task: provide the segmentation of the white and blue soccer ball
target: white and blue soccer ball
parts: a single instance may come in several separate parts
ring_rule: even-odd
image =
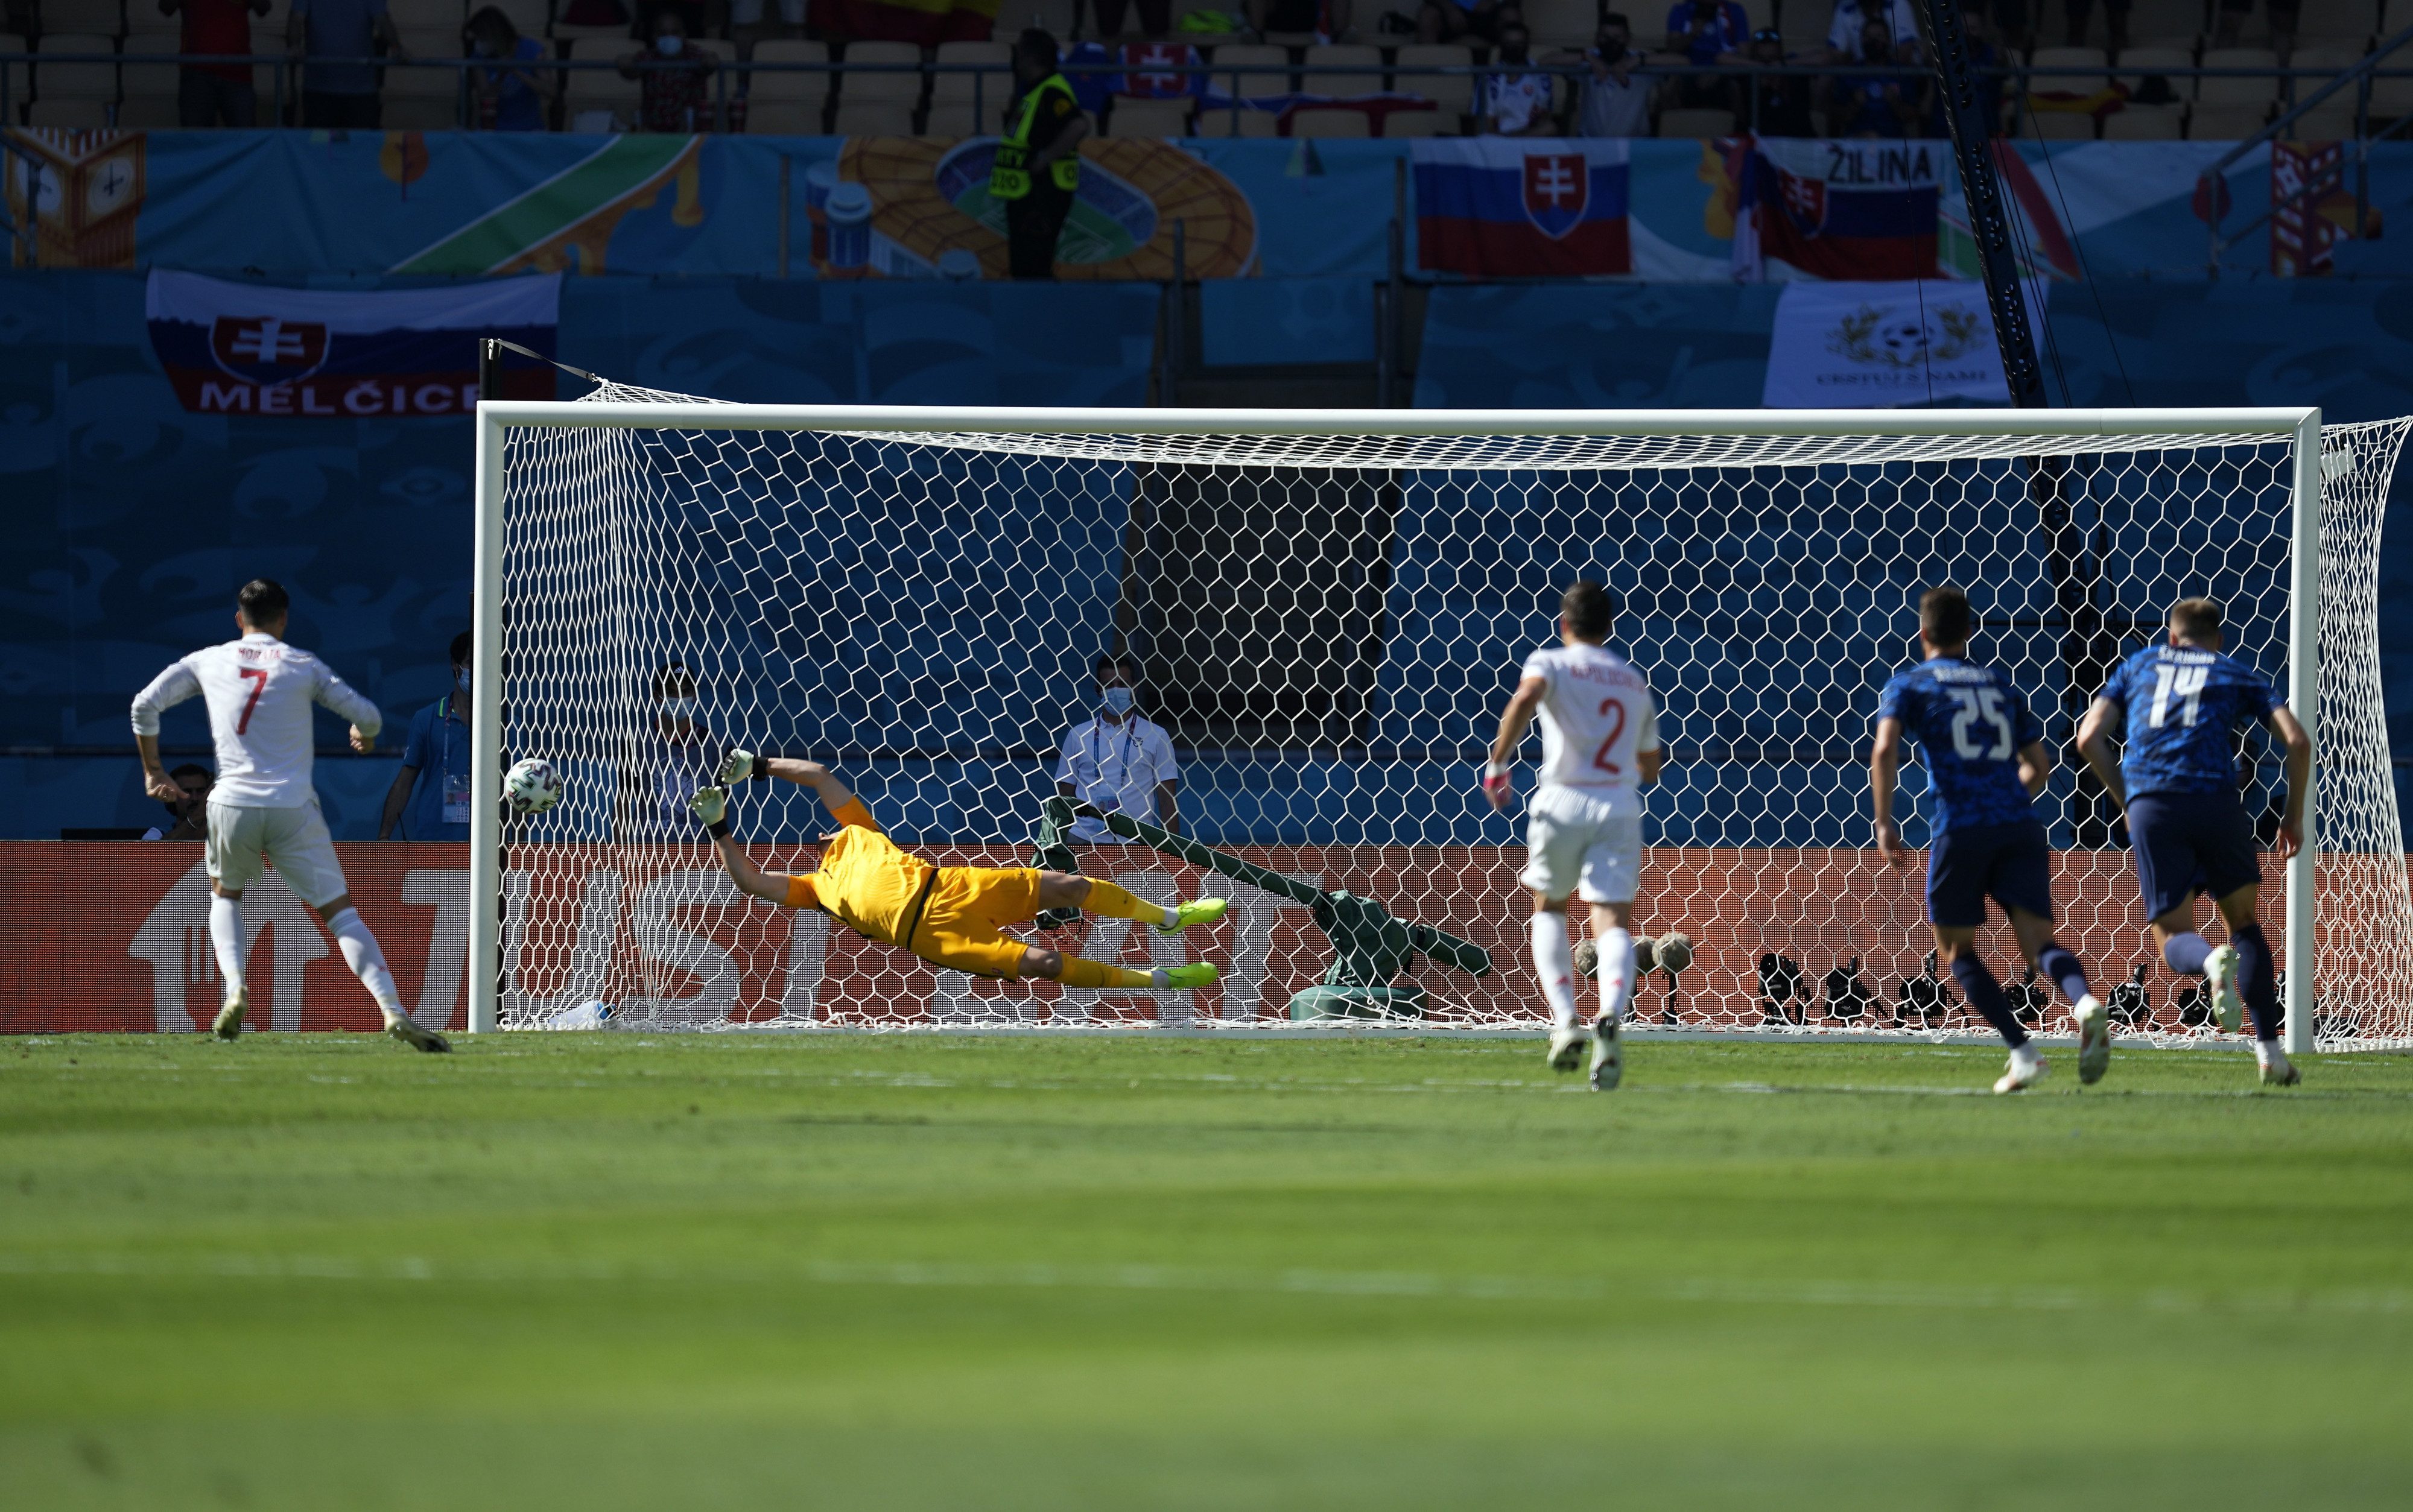
[[[504,785],[505,797],[516,812],[526,815],[541,814],[553,808],[563,796],[564,784],[555,768],[544,758],[527,757],[510,768]]]

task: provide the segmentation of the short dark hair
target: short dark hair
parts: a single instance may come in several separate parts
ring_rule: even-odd
[[[2198,596],[2180,600],[2172,606],[2169,613],[2169,624],[2184,638],[2193,639],[2220,634],[2223,628],[2223,613],[2220,602],[2208,596]]]
[[[1016,39],[1015,48],[1017,52],[1037,62],[1042,62],[1052,67],[1060,60],[1060,49],[1057,37],[1043,28],[1033,26],[1024,30]]]
[[[1927,590],[1919,599],[1919,624],[1921,631],[1938,647],[1964,646],[1969,639],[1974,628],[1974,618],[1966,593],[1957,586],[1946,585]]]
[[[1621,13],[1613,12],[1603,12],[1599,17],[1598,25],[1615,25],[1625,28],[1630,34],[1632,26],[1628,19]]]
[[[1606,586],[1585,579],[1566,588],[1562,596],[1562,612],[1570,629],[1580,638],[1588,639],[1605,639],[1610,631],[1616,609],[1615,603]]]
[[[178,779],[191,775],[197,775],[208,778],[214,783],[215,774],[207,767],[194,762],[186,762],[170,769],[168,775],[172,779]]]
[[[1139,668],[1136,659],[1126,653],[1119,654],[1108,653],[1100,654],[1094,663],[1093,675],[1102,678],[1109,671],[1118,669],[1128,673],[1136,682]]]
[[[666,662],[658,669],[653,681],[654,697],[658,701],[674,697],[692,697],[698,685],[681,660],[674,658]]]
[[[280,584],[272,580],[259,579],[246,583],[237,594],[238,610],[246,623],[256,626],[285,616],[289,612],[289,595]]]
[[[454,665],[465,665],[468,661],[474,646],[474,639],[472,632],[465,630],[454,637],[450,645],[449,654],[451,663]]]

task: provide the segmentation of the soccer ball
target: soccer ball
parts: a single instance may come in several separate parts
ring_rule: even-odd
[[[541,758],[530,757],[517,762],[508,772],[504,785],[505,796],[515,811],[526,815],[540,814],[554,807],[564,793],[562,779],[551,763]]]

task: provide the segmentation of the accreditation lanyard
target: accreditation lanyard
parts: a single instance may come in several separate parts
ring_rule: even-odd
[[[439,707],[439,722],[442,727],[442,755],[440,762],[442,787],[442,823],[466,825],[471,822],[470,778],[468,773],[453,773],[449,759],[452,723],[451,711],[452,695],[448,696]]]
[[[1107,790],[1113,800],[1109,806],[1116,812],[1132,812],[1124,808],[1122,788],[1128,782],[1141,750],[1138,727],[1141,718],[1135,712],[1127,717],[1121,727],[1123,736],[1121,771],[1123,782],[1108,787],[1104,755],[1112,748],[1103,742],[1103,719],[1093,718],[1089,733],[1092,766],[1096,775],[1090,799],[1093,802],[1098,789]],[[1142,815],[1149,811],[1143,804]]]

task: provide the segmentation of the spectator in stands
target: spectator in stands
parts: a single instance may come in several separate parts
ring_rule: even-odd
[[[1742,51],[1752,30],[1742,7],[1732,0],[1680,0],[1667,11],[1665,50],[1696,66],[1709,66],[1730,60]],[[1678,80],[1677,96],[1685,108],[1720,108],[1731,104],[1728,81],[1713,77],[1686,74]]]
[[[712,116],[708,80],[718,65],[712,53],[688,47],[688,22],[683,8],[665,5],[653,12],[648,34],[652,39],[646,48],[625,54],[616,61],[620,75],[641,81],[639,129],[649,132],[684,133],[711,129]]]
[[[998,147],[989,185],[990,198],[1005,204],[1010,276],[1018,280],[1053,281],[1056,249],[1080,182],[1078,145],[1088,135],[1089,125],[1072,85],[1059,69],[1060,51],[1053,35],[1031,27],[1021,34],[1012,56],[1017,95],[1005,109],[1005,133]]]
[[[696,681],[681,660],[672,658],[657,669],[652,685],[656,714],[650,730],[629,735],[619,767],[617,831],[622,839],[693,838],[703,828],[688,803],[697,788],[713,782],[721,756],[720,748],[700,720]]]
[[[1177,801],[1178,769],[1168,732],[1137,712],[1137,667],[1126,657],[1101,655],[1095,668],[1099,686],[1098,712],[1091,719],[1070,727],[1062,741],[1055,779],[1059,794],[1178,832],[1180,824]],[[1128,843],[1092,817],[1078,820],[1070,837],[1082,842],[1116,844]]]
[[[187,129],[216,127],[250,128],[256,125],[257,113],[252,66],[248,63],[186,64],[179,66],[178,125]],[[187,55],[246,56],[252,52],[251,16],[267,16],[272,0],[157,0],[161,15],[183,15],[178,51]]]
[[[581,26],[617,26],[630,24],[630,15],[618,0],[566,0],[555,14],[555,21],[562,24]]]
[[[1829,135],[1840,138],[1907,139],[1912,133],[1912,123],[1919,119],[1922,102],[1917,79],[1907,81],[1897,75],[1862,75],[1839,76],[1834,81],[1828,110]],[[1873,16],[1863,24],[1861,64],[1887,65],[1898,61],[1890,32],[1884,19]]]
[[[1755,75],[1736,88],[1738,129],[1770,138],[1814,138],[1819,134],[1812,117],[1813,80],[1799,75]],[[1764,65],[1780,65],[1799,61],[1785,51],[1780,31],[1767,27],[1752,34],[1745,60]]]
[[[557,91],[555,70],[520,67],[480,69],[475,76],[481,99],[493,105],[492,130],[524,132],[547,130],[548,112]],[[522,37],[507,15],[498,7],[488,6],[474,13],[465,28],[465,41],[469,55],[526,65],[544,58],[544,45],[535,38]]]
[[[407,58],[383,0],[295,0],[289,27],[289,48],[298,59],[365,60],[378,53],[396,61]],[[303,125],[313,128],[376,130],[381,122],[377,66],[369,62],[307,62],[302,83]]]
[[[1607,13],[1601,18],[1593,46],[1581,51],[1565,51],[1548,55],[1544,61],[1550,64],[1583,64],[1589,74],[1582,81],[1576,135],[1588,138],[1640,138],[1651,135],[1651,112],[1655,76],[1634,71],[1647,57],[1631,46],[1630,23],[1622,14]]]
[[[1250,29],[1261,39],[1268,33],[1311,34],[1329,41],[1339,41],[1349,29],[1352,0],[1243,0]],[[1097,10],[1101,36],[1109,38],[1118,35],[1123,6],[1120,0],[1100,0]],[[1154,0],[1156,20],[1149,20],[1149,0],[1139,0],[1143,25],[1151,36],[1162,35],[1166,28],[1165,16],[1170,0]],[[1105,24],[1110,7],[1117,24],[1111,29]]]
[[[729,7],[730,36],[738,48],[740,58],[750,60],[754,47],[763,40],[803,37],[806,12],[805,0],[733,0]]]
[[[1555,78],[1551,75],[1530,68],[1530,35],[1521,21],[1513,21],[1501,27],[1497,51],[1498,61],[1511,70],[1484,76],[1474,111],[1484,122],[1484,134],[1508,136],[1546,136],[1555,134],[1558,127],[1552,110]]]
[[[1869,20],[1883,20],[1887,25],[1888,48],[1892,37],[1917,36],[1917,22],[1913,0],[1836,0],[1828,35],[1828,62],[1854,62],[1862,55],[1865,26]]]
[[[207,841],[207,800],[215,777],[206,766],[186,762],[169,771],[170,779],[182,790],[183,796],[178,800],[162,802],[171,820],[166,827],[155,826],[143,833],[143,840]]]
[[[2281,6],[2273,0],[2267,0],[2271,48],[2283,62],[2291,54],[2298,24],[2299,6]],[[2225,49],[2238,46],[2243,23],[2253,8],[2253,0],[2220,0],[2213,47]],[[2106,0],[2108,26],[2119,28],[2112,34],[2124,39],[2127,5],[2124,3],[2115,16],[2110,0]]]
[[[381,842],[393,839],[398,822],[405,839],[415,842],[466,841],[470,817],[470,741],[471,634],[465,631],[452,639],[450,649],[452,688],[414,716],[404,747],[401,768],[386,797],[377,837]]]
[[[1495,41],[1502,27],[1511,22],[1522,22],[1521,10],[1514,0],[1423,0],[1417,15],[1415,40],[1426,45],[1457,41],[1469,36],[1484,41]]]

